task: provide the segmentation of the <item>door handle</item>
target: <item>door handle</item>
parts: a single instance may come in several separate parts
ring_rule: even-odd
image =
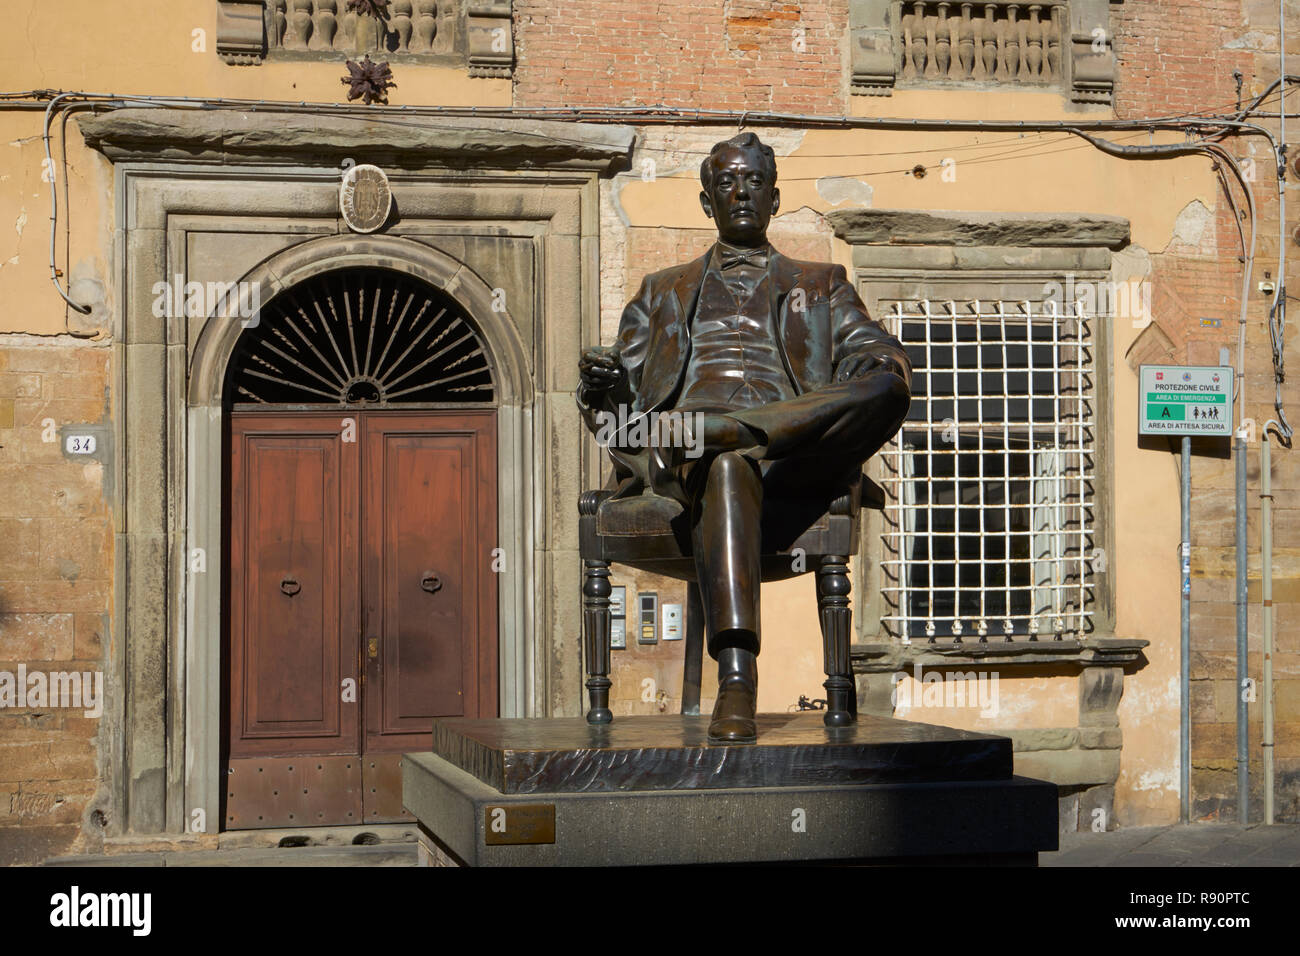
[[[291,577],[285,577],[280,584],[280,590],[287,596],[292,597],[301,591],[301,586],[297,580]]]
[[[378,658],[378,646],[379,642],[377,637],[370,637],[367,642],[367,652],[368,658],[373,659]]]
[[[439,577],[433,571],[426,571],[420,582],[422,589],[430,593],[434,593],[442,588],[442,583]]]

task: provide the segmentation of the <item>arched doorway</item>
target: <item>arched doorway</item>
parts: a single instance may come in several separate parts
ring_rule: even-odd
[[[433,717],[497,715],[497,589],[491,562],[497,536],[497,374],[476,322],[455,298],[409,274],[381,268],[349,267],[317,274],[277,294],[239,338],[225,374],[226,603],[223,661],[222,820],[224,829],[371,823],[401,820],[400,754],[427,746]]]

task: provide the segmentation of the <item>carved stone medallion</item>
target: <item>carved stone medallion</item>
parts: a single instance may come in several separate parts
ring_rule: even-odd
[[[392,196],[388,179],[384,171],[375,166],[363,164],[351,167],[344,173],[340,193],[340,203],[341,213],[348,227],[357,233],[370,233],[376,231],[387,221],[391,208]]]

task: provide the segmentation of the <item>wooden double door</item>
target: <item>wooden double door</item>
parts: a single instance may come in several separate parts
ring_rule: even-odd
[[[232,412],[229,453],[228,617],[224,698],[227,714],[222,818],[225,829],[377,823],[409,819],[401,805],[400,755],[429,748],[432,719],[439,716],[497,716],[497,590],[493,562],[497,515],[495,411],[489,410],[356,411],[341,409],[327,412]]]

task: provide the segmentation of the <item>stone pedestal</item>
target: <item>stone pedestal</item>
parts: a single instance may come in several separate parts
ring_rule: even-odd
[[[708,745],[706,717],[662,716],[620,718],[610,725],[593,727],[582,720],[435,720],[433,753],[406,754],[403,770],[404,804],[420,821],[423,862],[451,865],[498,866],[587,865],[668,865],[781,862],[1036,864],[1037,852],[1057,847],[1057,803],[1054,785],[1012,776],[1011,742],[1005,738],[868,715],[848,728],[826,729],[819,713],[759,716],[759,742],[751,745]]]

